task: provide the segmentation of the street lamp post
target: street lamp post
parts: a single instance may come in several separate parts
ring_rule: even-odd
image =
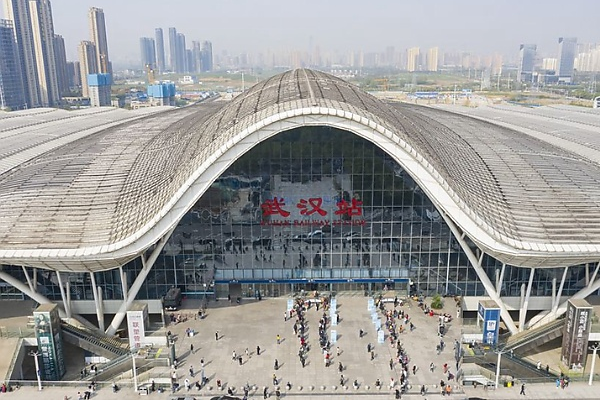
[[[138,386],[136,366],[136,361],[135,359],[136,353],[134,352],[131,353],[132,359],[133,376],[134,384],[134,390],[137,394],[138,390]]]
[[[203,309],[204,307],[205,309],[207,305],[206,302],[206,298],[207,284],[205,283],[203,283],[204,293]]]
[[[593,378],[595,370],[595,363],[597,354],[597,350],[600,349],[600,345],[597,341],[594,345],[589,347],[593,352],[593,355],[591,368],[589,380],[588,384],[592,386],[593,380]]]
[[[39,354],[37,351],[33,351],[29,354],[34,357],[35,364],[36,374],[38,385],[38,390],[40,391],[42,390],[41,373],[39,365],[39,362],[38,358]]]

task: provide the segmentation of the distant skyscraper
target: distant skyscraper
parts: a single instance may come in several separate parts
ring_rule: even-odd
[[[89,21],[91,41],[93,42],[96,48],[96,71],[99,73],[112,73],[108,52],[108,46],[104,13],[103,9],[92,7],[89,11]]]
[[[201,51],[202,52],[201,59],[201,71],[204,72],[213,71],[213,56],[212,43],[209,41],[203,41]]]
[[[556,71],[557,67],[557,58],[543,58],[542,61],[542,69],[545,70],[552,71]]]
[[[172,27],[169,30],[169,67],[172,72],[177,72],[177,33],[176,28]]]
[[[561,37],[559,40],[559,47],[557,65],[557,74],[560,81],[570,83],[572,79],[575,59],[577,51],[577,38],[565,38]]]
[[[23,77],[23,86],[25,94],[26,107],[39,107],[40,103],[36,63],[35,58],[35,52],[29,5],[27,0],[4,0],[4,14],[7,19],[11,20],[14,28],[20,67]]]
[[[185,35],[181,33],[177,33],[177,38],[176,53],[177,61],[176,65],[177,67],[176,72],[181,73],[187,72],[186,49]]]
[[[162,28],[155,28],[155,34],[156,56],[157,68],[160,73],[164,72],[166,68],[165,59],[165,54],[164,41],[163,32]]]
[[[62,95],[68,94],[70,85],[68,70],[67,65],[66,53],[64,39],[61,35],[54,35],[54,50],[57,74],[59,93]]]
[[[30,0],[29,2],[36,64],[38,81],[38,89],[40,97],[40,105],[47,107],[57,106],[60,102],[60,94],[58,86],[58,80],[54,48],[54,30],[50,0]]]
[[[418,69],[419,65],[419,59],[420,51],[419,47],[414,47],[407,50],[407,71],[412,72],[416,71]]]
[[[427,57],[427,70],[433,72],[434,72],[438,71],[439,59],[439,48],[437,47],[433,47],[428,50]]]
[[[521,82],[532,82],[537,48],[536,44],[520,44],[519,62],[518,69],[517,80]]]
[[[69,72],[70,82],[70,86],[73,87],[81,87],[82,85],[81,72],[80,62],[79,61],[75,61],[73,62],[69,62],[67,63],[67,67]]]
[[[87,80],[88,75],[97,73],[96,54],[96,49],[94,43],[90,41],[82,41],[79,46],[79,54],[80,72],[82,92],[82,97],[89,97],[89,89],[88,85]]]
[[[22,75],[19,64],[17,44],[15,39],[12,21],[8,20],[0,20],[0,110],[15,109],[20,109],[25,107],[25,93],[23,89]]]
[[[152,69],[156,69],[156,52],[155,43],[154,39],[146,37],[142,37],[140,40],[140,50],[142,66],[144,69],[148,64]]]
[[[202,71],[202,52],[201,43],[198,41],[192,41],[192,51],[193,69],[190,71],[197,73]]]

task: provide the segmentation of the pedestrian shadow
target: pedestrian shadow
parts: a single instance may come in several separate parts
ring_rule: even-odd
[[[280,340],[280,344],[284,343],[286,339],[282,337]]]
[[[337,338],[338,340],[342,338],[343,336],[343,335],[338,333],[337,336]]]
[[[281,368],[287,363],[283,362],[278,365],[278,369],[277,370],[281,369]]]

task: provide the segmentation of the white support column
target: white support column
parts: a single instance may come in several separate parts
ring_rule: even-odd
[[[40,304],[53,304],[53,302],[44,296],[37,292],[31,291],[29,287],[25,284],[19,280],[10,275],[4,271],[0,271],[0,278],[35,301]],[[59,306],[59,312],[63,318],[66,314],[63,308]]]
[[[98,312],[100,316],[99,325],[99,330],[101,331],[105,331],[104,314],[103,293],[102,287],[98,286],[97,288],[98,300],[98,307],[99,311]]]
[[[552,313],[556,313],[556,311],[560,302],[560,300],[566,279],[568,271],[568,267],[565,267],[559,288],[557,293],[556,294],[553,305],[552,306]]]
[[[66,283],[66,293],[67,305],[64,306],[69,309],[68,310],[67,318],[72,318],[72,310],[71,293],[70,280],[68,279]]]
[[[511,334],[516,334],[518,330],[507,309],[505,304],[495,290],[494,286],[482,267],[474,253],[465,241],[465,234],[459,231],[458,227],[454,223],[445,213],[440,212],[458,242],[467,256],[486,291],[487,295],[499,305],[501,314],[501,317]]]
[[[590,263],[586,263],[585,266],[585,284],[586,286],[589,285],[590,281]]]
[[[31,279],[28,272],[26,267],[22,265],[22,269],[26,278],[28,286],[32,292],[36,292],[36,288],[34,287]]]
[[[506,264],[504,263],[503,262],[502,266],[499,279],[497,283],[496,290],[496,291],[499,297],[501,294],[503,280],[505,272]]]
[[[552,298],[552,307],[554,307],[554,305],[556,302],[556,284],[557,282],[556,277],[553,277],[552,282],[552,286],[551,290],[552,290],[551,294]]]
[[[559,306],[555,312],[549,311],[540,313],[536,317],[536,322],[529,327],[533,328],[544,325],[555,320],[559,317],[566,312],[568,302],[566,301],[559,305]],[[578,292],[570,297],[572,299],[584,299],[591,294],[600,289],[600,279],[590,282],[590,285],[582,289]]]
[[[37,268],[33,268],[33,291],[35,291],[37,292],[38,273],[38,269]]]
[[[519,321],[519,330],[520,332],[524,330],[525,326],[526,315],[528,310],[528,306],[535,272],[535,268],[531,268],[525,299],[523,305],[520,310]]]
[[[596,267],[589,283],[588,286],[590,286],[595,282],[598,272],[600,268],[600,262],[599,262]]]
[[[123,299],[126,299],[128,290],[127,287],[127,278],[125,273],[123,270],[122,266],[120,266],[119,269],[119,273],[121,281],[122,289]]]
[[[60,291],[61,296],[65,310],[67,318],[71,318],[71,315],[70,304],[67,300],[63,284],[60,273],[59,271],[56,271],[56,275]]]
[[[145,254],[140,255],[143,267],[134,281],[128,291],[127,298],[123,300],[119,309],[115,315],[110,325],[106,330],[106,334],[110,335],[114,335],[124,319],[129,308],[137,295],[160,253],[166,244],[169,238],[172,234],[175,228],[174,227],[164,235],[156,245],[147,261],[145,255]]]
[[[102,313],[101,300],[98,293],[98,288],[96,284],[95,276],[93,272],[90,272],[91,282],[94,299],[96,308],[96,310],[98,325],[99,330],[104,331],[104,317]]]

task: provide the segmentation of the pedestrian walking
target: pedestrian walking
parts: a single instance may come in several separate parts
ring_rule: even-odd
[[[279,334],[276,336],[276,339],[278,346],[281,342],[281,338]]]
[[[340,386],[343,386],[345,381],[344,376],[342,375],[340,375]]]
[[[236,351],[234,350],[233,349],[232,356],[232,360],[235,361],[236,361],[237,357]]]
[[[217,342],[219,339],[219,331],[216,331],[215,334],[215,338]]]
[[[266,387],[264,387],[263,392],[263,399],[267,399],[268,395],[268,388]]]
[[[276,359],[275,358],[274,365],[274,369],[277,370],[278,370],[279,366],[278,360]]]
[[[371,361],[373,361],[375,357],[375,355],[374,351],[371,351],[370,356]]]
[[[359,332],[359,338],[362,338],[364,333],[363,329],[360,329]]]
[[[192,344],[190,344],[190,353],[193,354],[194,352],[194,345]]]
[[[249,358],[250,358],[250,355],[249,350],[247,347],[245,350],[246,357]]]
[[[241,367],[243,364],[243,359],[241,355],[239,356],[238,357],[238,362]]]
[[[340,350],[339,345],[336,349],[336,356],[340,356],[341,352],[341,348]]]
[[[260,350],[261,352],[260,346],[256,346],[256,351],[257,355],[260,355]]]
[[[390,370],[393,370],[394,363],[392,358],[391,360],[390,358],[389,364]]]
[[[194,371],[193,366],[190,366],[189,371],[191,377],[193,378],[194,376]]]
[[[525,386],[524,382],[521,386],[520,395],[526,395],[525,392]]]
[[[433,374],[435,367],[435,366],[433,362],[431,362],[429,368],[431,373],[432,372]]]

